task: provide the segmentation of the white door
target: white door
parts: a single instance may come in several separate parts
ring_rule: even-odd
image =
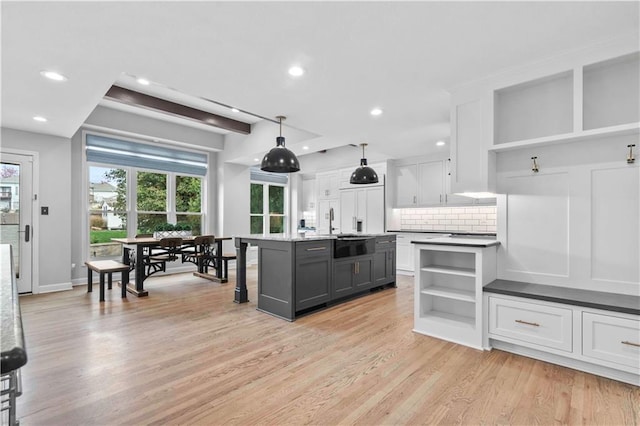
[[[0,153],[0,243],[12,245],[14,265],[19,293],[32,292],[32,249],[33,243],[32,214],[33,192],[33,157],[28,155]]]

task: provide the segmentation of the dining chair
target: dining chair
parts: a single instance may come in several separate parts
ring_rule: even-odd
[[[196,264],[199,272],[204,272],[207,267],[207,264],[213,260],[215,255],[215,245],[214,247],[215,238],[214,234],[194,237],[193,245],[182,249],[182,262],[190,262]]]
[[[149,255],[145,257],[145,265],[147,269],[147,277],[159,271],[166,272],[166,262],[176,260],[181,256],[181,252],[183,241],[181,237],[167,237],[159,240],[158,247],[150,247]]]

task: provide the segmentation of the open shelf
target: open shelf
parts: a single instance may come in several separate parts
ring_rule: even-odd
[[[421,268],[422,271],[427,272],[432,272],[446,274],[465,276],[474,277],[475,275],[475,269],[471,268],[454,267],[438,265],[428,265]]]
[[[456,289],[447,287],[435,286],[431,286],[421,290],[421,294],[436,296],[457,300],[474,303],[476,299],[474,291],[469,291]]]
[[[475,329],[475,319],[473,318],[441,311],[431,310],[421,315],[421,318],[451,326],[457,326],[466,328]]]

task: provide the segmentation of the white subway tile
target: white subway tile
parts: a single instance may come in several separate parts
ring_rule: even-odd
[[[461,219],[472,219],[473,217],[473,215],[471,214],[465,214],[467,213],[458,215],[458,218]]]
[[[475,225],[477,226],[473,226],[473,231],[476,232],[486,232],[488,227],[480,225]]]
[[[497,214],[495,213],[487,213],[487,219],[493,219],[493,220],[497,219]]]
[[[479,221],[474,219],[470,219],[472,220],[465,220],[465,225],[479,225]]]
[[[486,214],[480,213],[476,213],[478,214],[472,214],[472,217],[473,219],[484,220],[486,219]]]
[[[479,213],[479,208],[475,207],[465,207],[464,209],[466,214],[470,214]]]
[[[471,231],[473,230],[473,226],[469,225],[460,225],[458,228],[459,231]]]
[[[491,232],[495,233],[496,231],[496,227],[495,225],[493,226],[487,226],[486,229],[487,227],[487,232]]]

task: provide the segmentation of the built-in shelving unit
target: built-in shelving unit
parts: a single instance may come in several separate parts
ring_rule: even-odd
[[[473,347],[482,348],[482,287],[496,278],[496,246],[487,247],[473,246],[459,246],[416,244],[415,309],[414,331]]]

